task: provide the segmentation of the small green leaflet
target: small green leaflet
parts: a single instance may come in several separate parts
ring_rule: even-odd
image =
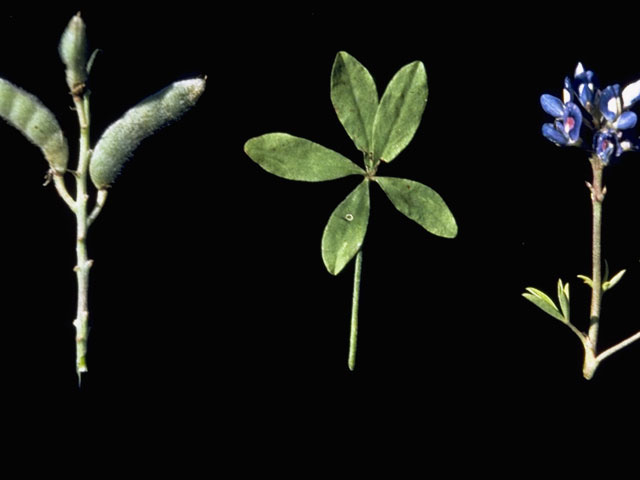
[[[268,172],[287,179],[314,182],[331,180],[355,174],[366,174],[363,170],[350,160],[336,152],[309,140],[284,133],[270,133],[248,140],[245,144],[245,151],[248,156]]]
[[[533,303],[539,308],[548,314],[564,323],[568,323],[553,301],[543,292],[537,289],[530,287],[526,288],[527,292],[523,294],[524,297]]]
[[[365,67],[353,57],[345,52],[339,52],[336,57],[331,74],[331,99],[338,118],[358,150],[367,153],[371,153],[371,143],[373,125],[378,105],[378,96],[375,83],[371,75]]]
[[[397,72],[390,82],[384,93],[377,110],[373,126],[373,157],[389,163],[410,143],[420,123],[426,104],[428,95],[427,78],[425,68],[422,62],[416,61],[405,66]]]
[[[361,247],[367,230],[370,209],[369,186],[369,180],[365,179],[334,210],[325,228],[322,239],[322,255],[325,266],[331,274],[336,275],[342,270],[357,253]]]
[[[409,218],[416,222],[432,234],[450,239],[457,235],[457,225],[453,216],[445,203],[437,192],[423,184],[410,180],[391,177],[375,177],[377,182],[397,209]]]

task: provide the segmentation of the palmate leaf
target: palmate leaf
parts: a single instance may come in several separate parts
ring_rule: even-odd
[[[330,274],[337,275],[357,253],[361,247],[367,230],[370,209],[369,180],[365,179],[336,207],[329,219],[324,231],[322,239],[322,255],[324,263]]]
[[[336,152],[309,140],[284,133],[270,133],[247,140],[244,149],[248,156],[268,172],[287,179],[313,182],[331,180],[355,174],[366,174],[363,170],[350,160]]]
[[[432,234],[450,239],[457,235],[457,224],[448,207],[439,194],[429,187],[418,182],[406,179],[390,177],[376,177],[375,179],[395,207],[402,213],[416,222]]]
[[[390,162],[409,144],[419,126],[426,103],[428,95],[427,77],[424,65],[419,60],[402,67],[394,76],[385,90],[377,110],[373,127],[373,154],[375,159],[379,159],[385,162]]]
[[[331,99],[335,110],[339,119],[349,136],[353,141],[358,150],[367,153],[371,152],[371,142],[373,125],[378,105],[378,96],[375,82],[367,69],[353,57],[345,52],[339,52],[334,62],[331,75]]]

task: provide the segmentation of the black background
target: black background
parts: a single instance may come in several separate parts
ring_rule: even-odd
[[[590,426],[617,424],[637,395],[640,343],[604,361],[591,382],[581,379],[582,349],[573,333],[520,297],[527,285],[553,293],[558,278],[571,282],[574,323],[585,330],[590,291],[574,276],[590,272],[590,201],[584,182],[591,176],[586,152],[557,148],[541,136],[540,127],[547,119],[537,100],[542,93],[560,94],[563,79],[581,61],[600,76],[602,85],[635,81],[640,74],[640,60],[628,54],[625,28],[612,39],[575,15],[569,22],[540,7],[510,12],[492,7],[353,14],[327,8],[241,7],[208,11],[198,8],[132,10],[76,5],[70,8],[4,11],[0,16],[1,76],[37,95],[57,115],[76,153],[77,126],[56,48],[67,21],[81,8],[92,47],[101,49],[91,76],[92,140],[132,105],[176,79],[207,74],[207,90],[198,105],[176,124],[144,142],[111,191],[105,210],[91,229],[88,246],[95,263],[91,272],[89,370],[79,391],[74,369],[74,219],[51,187],[41,187],[46,167],[39,152],[9,126],[2,127],[3,315],[0,342],[3,397],[15,402],[14,417],[26,405],[42,419],[61,419],[66,428],[87,432],[113,425],[124,439],[134,426],[170,446],[184,438],[195,452],[205,453],[213,440],[224,438],[226,452],[268,447],[280,433],[299,446],[326,433],[331,439],[324,448],[344,451],[361,436],[404,445],[408,456],[424,450],[427,439],[437,438],[442,452],[476,445],[497,428],[504,439],[553,424],[553,434],[576,430],[587,418]],[[320,254],[321,233],[332,210],[357,185],[353,178],[310,184],[287,181],[264,172],[242,152],[245,140],[276,130],[311,139],[359,162],[361,158],[338,122],[329,99],[329,77],[334,57],[342,49],[352,54],[372,72],[380,94],[397,69],[414,60],[423,60],[429,79],[429,99],[419,131],[407,149],[379,173],[422,181],[441,194],[458,220],[459,234],[455,240],[435,238],[397,212],[378,188],[372,189],[372,212],[364,249],[357,370],[351,374],[346,367],[353,266],[334,278],[325,271]],[[637,207],[638,154],[628,154],[605,171],[604,254],[613,270],[629,269],[622,283],[605,298],[600,343],[604,348],[638,331],[639,242],[634,213]],[[195,442],[186,432],[193,428],[208,440]],[[586,406],[601,403],[595,418]]]

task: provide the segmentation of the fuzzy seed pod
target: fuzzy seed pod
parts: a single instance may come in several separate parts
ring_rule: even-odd
[[[99,189],[105,189],[113,183],[123,165],[130,157],[141,141],[159,129],[175,121],[195,104],[205,89],[205,79],[196,78],[176,82],[144,100],[128,111],[118,120],[108,127],[96,144],[90,163],[90,176],[95,186]]]
[[[61,38],[58,49],[61,58],[66,67],[66,77],[67,83],[72,93],[76,92],[84,86],[88,76],[87,68],[88,52],[86,33],[86,28],[84,22],[78,12],[70,21]]]
[[[61,174],[65,172],[69,154],[67,141],[58,122],[52,112],[43,105],[36,97],[0,77],[0,116],[17,129],[29,140],[42,150],[52,169]]]

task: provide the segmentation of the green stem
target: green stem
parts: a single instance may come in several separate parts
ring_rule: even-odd
[[[100,213],[106,201],[108,192],[106,189],[100,189],[97,194],[96,202],[92,211],[87,220],[88,226],[90,226]]]
[[[636,341],[640,340],[640,331],[630,337],[614,346],[599,354],[597,358],[598,365],[602,361],[614,353],[631,344]]]
[[[356,354],[357,346],[358,324],[358,312],[362,263],[362,249],[360,249],[357,254],[355,260],[354,278],[352,302],[351,324],[350,337],[350,346],[349,350],[348,367],[352,372],[355,368]]]
[[[88,298],[89,278],[89,273],[92,263],[88,256],[86,245],[86,240],[89,224],[87,214],[87,180],[90,151],[88,101],[88,97],[85,93],[83,97],[73,96],[80,127],[80,145],[78,165],[76,171],[76,188],[75,211],[77,225],[76,246],[77,263],[74,269],[77,277],[77,314],[74,323],[76,330],[76,370],[80,384],[82,373],[87,371],[86,356],[89,330],[88,326],[89,314]]]
[[[602,206],[606,191],[603,185],[603,173],[604,165],[598,156],[594,156],[590,159],[593,173],[593,182],[589,187],[591,191],[592,211],[592,292],[590,312],[590,324],[585,346],[585,360],[583,370],[584,377],[590,379],[595,372],[598,363],[596,354],[603,293],[601,265],[602,265],[601,246],[602,238],[601,234],[602,228]]]
[[[65,202],[68,205],[72,212],[75,212],[75,200],[71,196],[68,191],[66,187],[63,174],[53,172],[52,174],[55,187],[59,195]]]

